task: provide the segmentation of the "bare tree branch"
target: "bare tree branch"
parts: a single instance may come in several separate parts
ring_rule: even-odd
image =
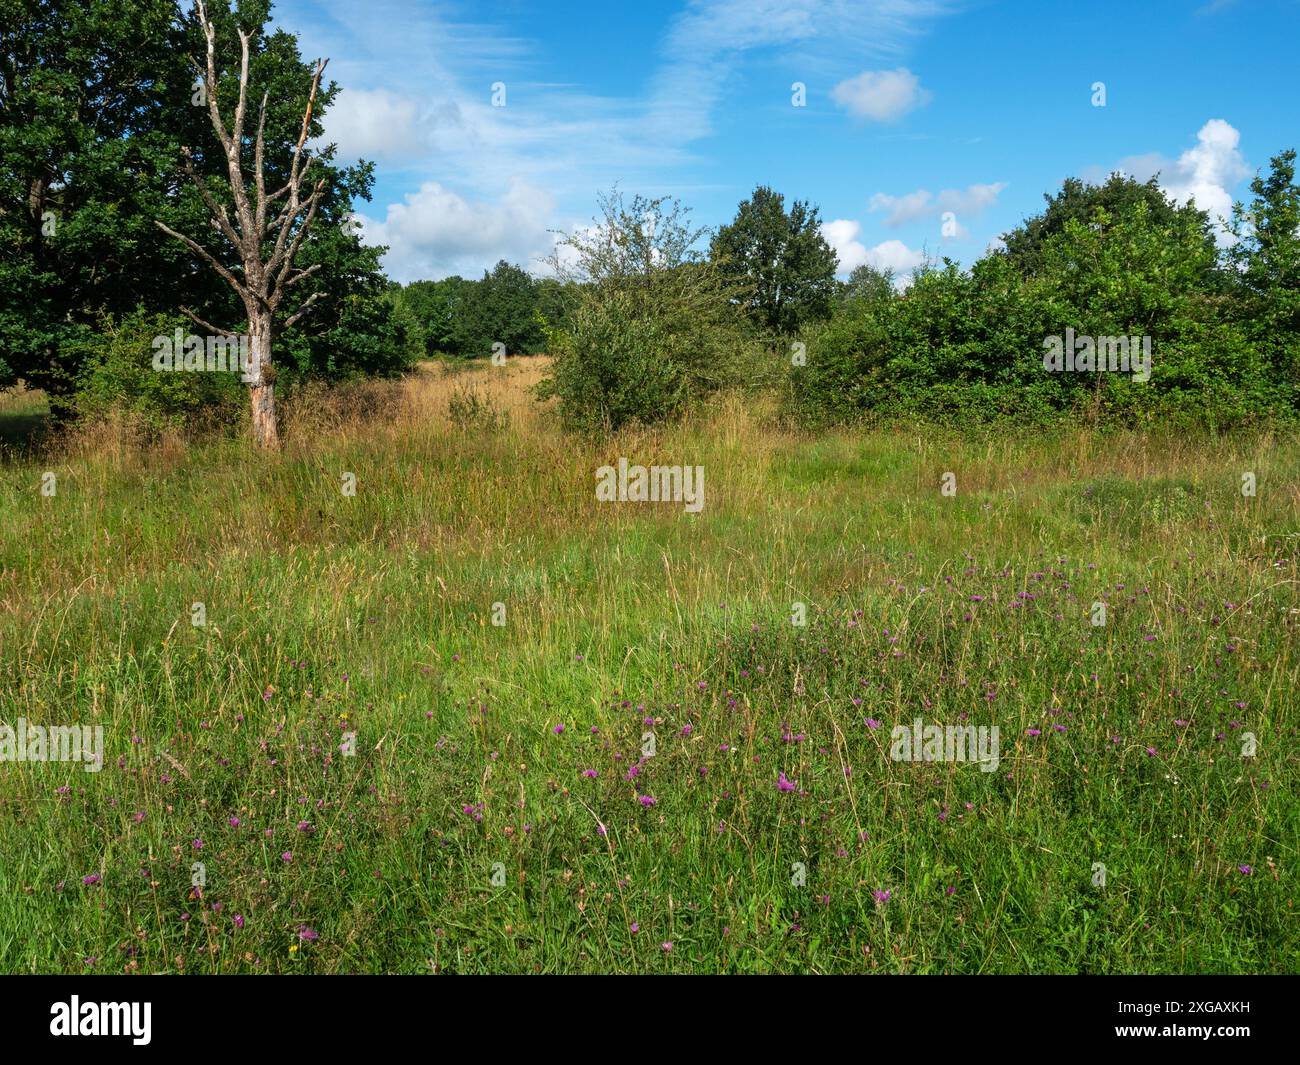
[[[295,313],[286,319],[284,324],[284,328],[289,328],[308,314],[322,294],[319,292],[314,292],[308,297]]]
[[[176,231],[160,221],[155,219],[155,223],[158,227],[169,235],[180,241],[211,265],[216,272],[227,281],[247,303],[257,295],[251,291],[226,267],[209,252],[195,241],[187,236]]]
[[[301,280],[315,273],[320,269],[322,264],[316,263],[304,269],[298,270],[289,275],[280,286],[280,290],[284,291]]]
[[[183,314],[200,326],[206,329],[212,334],[238,338],[239,334],[217,327],[200,318],[186,307],[183,306],[179,308]]]
[[[218,203],[212,195],[206,184],[194,169],[190,149],[183,146],[182,151],[184,167],[212,216],[217,227],[238,251],[241,246],[241,241],[230,220],[224,206]]]

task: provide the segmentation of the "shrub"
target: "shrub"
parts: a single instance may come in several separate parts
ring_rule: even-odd
[[[631,422],[652,423],[679,415],[689,403],[730,384],[747,383],[753,370],[754,346],[741,327],[737,311],[728,303],[724,282],[716,267],[689,250],[701,232],[687,227],[684,210],[674,201],[636,197],[626,206],[617,192],[601,199],[603,221],[560,242],[573,256],[557,252],[551,263],[560,276],[574,285],[563,328],[548,327],[548,349],[556,361],[539,394],[559,399],[561,417],[568,428],[588,433],[616,429]]]
[[[185,320],[138,310],[120,318],[106,317],[101,320],[99,332],[76,342],[76,350],[69,353],[81,368],[74,389],[71,409],[78,419],[97,420],[122,413],[147,430],[156,431],[190,428],[227,428],[240,425],[247,409],[246,386],[235,372],[158,372],[153,367],[155,337],[172,337],[179,326],[187,336],[198,328]]]

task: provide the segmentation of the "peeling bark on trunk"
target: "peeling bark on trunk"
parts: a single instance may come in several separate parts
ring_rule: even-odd
[[[274,371],[271,362],[271,345],[272,323],[269,315],[250,320],[250,366],[248,375],[249,383],[253,438],[256,445],[261,448],[276,449],[279,443],[274,398]]]

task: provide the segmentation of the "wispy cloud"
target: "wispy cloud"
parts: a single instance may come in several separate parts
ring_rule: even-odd
[[[299,35],[303,54],[331,56],[330,72],[344,88],[325,122],[327,139],[338,142],[342,158],[372,158],[383,164],[384,188],[399,188],[401,200],[380,205],[383,217],[362,219],[393,248],[384,264],[400,281],[471,263],[475,253],[458,222],[474,213],[482,233],[518,231],[522,240],[487,254],[490,262],[564,219],[588,214],[596,191],[619,181],[628,187],[660,189],[680,183],[732,91],[753,107],[746,80],[777,65],[795,71],[823,92],[866,59],[897,59],[930,22],[955,6],[946,0],[692,0],[664,25],[652,47],[658,64],[639,92],[624,96],[595,94],[578,85],[554,83],[540,47],[475,12],[416,0],[281,0],[276,16]],[[492,83],[505,83],[505,106],[492,106]],[[442,225],[432,220],[439,212],[448,213]]]
[[[976,216],[996,203],[999,195],[1008,186],[1004,181],[990,184],[972,184],[964,190],[946,189],[935,195],[927,190],[919,190],[900,196],[877,193],[870,198],[869,210],[873,212],[885,211],[883,224],[891,228],[922,219],[941,217],[945,212],[953,212],[959,219]]]

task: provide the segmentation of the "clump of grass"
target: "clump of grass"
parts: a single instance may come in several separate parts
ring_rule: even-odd
[[[452,424],[462,432],[484,432],[492,434],[503,431],[508,424],[508,418],[497,406],[491,396],[474,386],[456,388],[448,399],[448,416]]]

